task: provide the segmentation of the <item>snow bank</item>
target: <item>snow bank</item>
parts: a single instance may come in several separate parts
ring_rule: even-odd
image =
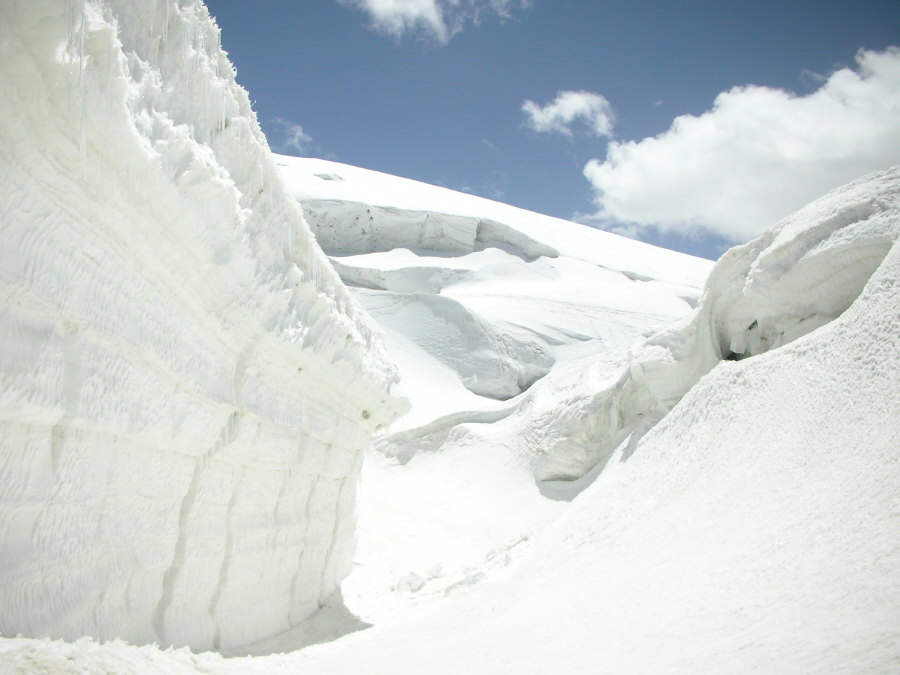
[[[285,193],[247,97],[219,43],[219,32],[199,0],[132,2],[121,0],[38,0],[0,5],[0,345],[0,633],[73,638],[81,636],[223,649],[283,632],[312,613],[348,573],[354,544],[354,498],[361,455],[373,432],[394,418],[398,405],[386,394],[395,374],[386,364],[378,330],[353,301],[315,243],[294,200]]]
[[[688,317],[665,328],[633,348],[626,366],[586,397],[575,397],[562,406],[556,401],[539,408],[525,430],[525,436],[534,439],[525,449],[538,477],[547,480],[572,480],[601,467],[624,440],[632,450],[639,437],[664,416],[699,380],[722,360],[735,360],[761,354],[795,340],[836,319],[851,305],[900,235],[900,166],[862,178],[834,191],[803,208],[754,241],[728,251],[711,272],[698,308]]]

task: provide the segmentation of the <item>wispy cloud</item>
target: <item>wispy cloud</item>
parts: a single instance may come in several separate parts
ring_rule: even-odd
[[[792,211],[821,194],[870,171],[900,162],[900,49],[891,48],[883,52],[859,51],[855,68],[842,68],[825,79],[818,89],[802,97],[783,90],[757,86],[737,87],[718,95],[711,110],[699,116],[688,115],[676,118],[668,132],[638,142],[611,142],[605,161],[591,160],[584,173],[595,189],[599,219],[626,225],[631,233],[634,226],[657,228],[663,232],[709,231],[738,242],[752,238]]]
[[[273,149],[280,152],[286,152],[293,150],[299,153],[303,153],[308,151],[312,140],[311,136],[304,132],[302,126],[280,117],[273,120],[274,124],[279,128],[280,132],[279,138],[273,144]]]
[[[503,19],[511,18],[516,10],[526,8],[531,4],[531,0],[338,0],[342,5],[365,12],[369,18],[371,27],[380,33],[399,39],[407,35],[428,39],[440,44],[445,44],[469,24],[478,25],[488,16],[497,16]]]
[[[572,137],[574,124],[580,120],[586,124],[588,132],[595,136],[610,137],[613,126],[613,113],[609,102],[600,94],[581,90],[579,91],[560,91],[552,102],[542,106],[528,99],[522,105],[522,110],[526,115],[526,125],[534,131],[544,133],[557,133]]]

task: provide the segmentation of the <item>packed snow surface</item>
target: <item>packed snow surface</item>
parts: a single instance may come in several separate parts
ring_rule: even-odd
[[[366,673],[893,672],[900,663],[900,310],[900,168],[867,176],[812,203],[716,265],[477,197],[328,161],[270,156],[202,5],[159,1],[140,4],[105,1],[0,5],[0,80],[9,96],[0,101],[2,345],[0,356],[0,632],[0,672],[275,673]],[[412,406],[402,417],[385,392],[393,377]],[[130,644],[154,641],[218,649],[204,654]],[[366,452],[355,516],[354,489],[362,450],[377,427],[376,449]],[[330,593],[349,568],[354,523],[360,542],[340,595]],[[301,210],[334,269],[310,239]]]
[[[0,631],[7,635],[113,638],[210,649],[246,644],[285,631],[320,608],[350,570],[354,546],[355,493],[361,459],[373,431],[390,421],[398,409],[386,392],[396,373],[385,361],[378,330],[354,302],[315,243],[295,201],[285,193],[247,98],[219,44],[219,31],[200,2],[75,1],[0,3],[0,375]]]

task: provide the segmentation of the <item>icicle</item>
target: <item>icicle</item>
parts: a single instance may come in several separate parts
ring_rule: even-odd
[[[73,14],[71,6],[71,0],[66,0],[65,9],[65,13],[67,28],[67,33],[65,53],[67,59],[72,59],[73,47],[72,48],[74,28]],[[74,94],[71,89],[71,81],[70,84],[70,94],[67,102],[69,115],[71,117]]]
[[[217,79],[220,77],[220,69],[219,58],[221,51],[221,32],[216,28],[215,43],[212,57],[214,74]]]
[[[74,28],[73,25],[73,12],[71,4],[71,0],[66,0],[65,9],[65,13],[67,24],[67,30],[66,53],[67,56],[71,56],[73,51],[72,45]]]

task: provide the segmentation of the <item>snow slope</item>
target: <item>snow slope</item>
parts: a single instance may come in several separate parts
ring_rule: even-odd
[[[389,353],[400,369],[398,388],[411,402],[411,410],[376,441],[378,452],[367,455],[360,494],[360,539],[354,570],[343,587],[348,607],[365,621],[373,623],[437,593],[455,593],[485,578],[486,569],[502,569],[536,532],[560,514],[563,505],[544,499],[534,481],[569,471],[578,477],[595,464],[589,418],[584,418],[585,433],[546,453],[541,438],[526,429],[567,418],[568,401],[583,401],[604,378],[622,365],[633,342],[691,311],[712,263],[496,202],[397,177],[318,159],[277,157],[278,168],[343,280],[385,331]]]
[[[493,202],[330,162],[271,157],[202,6],[192,1],[0,4],[0,168],[0,287],[3,291],[0,368],[0,632],[66,636],[67,640],[0,638],[0,672],[369,673],[892,672],[900,662],[900,548],[900,354],[899,298],[900,168],[868,176],[815,202],[715,265]],[[217,648],[221,655],[73,638],[83,634]],[[412,398],[412,409],[394,423],[385,354],[398,363],[397,391]],[[363,466],[357,517],[351,515],[362,448],[379,425],[387,425]],[[315,247],[285,184],[352,292],[348,293]],[[351,528],[358,521],[360,541],[341,599],[330,593],[350,566]],[[359,304],[384,328],[385,348]]]
[[[354,302],[315,243],[294,200],[285,193],[247,97],[220,46],[218,29],[199,0],[0,2],[0,475],[0,632],[74,639],[84,635],[209,649],[240,645],[282,632],[317,610],[349,571],[354,548],[355,490],[363,451],[375,430],[389,422],[400,409],[387,393],[396,371],[386,363],[377,328]]]
[[[274,673],[419,672],[439,673],[824,672],[886,673],[895,670],[900,658],[897,533],[900,529],[900,399],[900,292],[897,281],[900,274],[900,168],[864,178],[808,206],[759,239],[729,253],[714,269],[697,312],[635,347],[637,364],[664,347],[670,358],[655,360],[657,374],[673,367],[677,386],[688,388],[664,418],[636,443],[621,442],[598,477],[517,551],[493,557],[459,586],[445,587],[380,618],[367,629],[290,654],[238,659],[151,650],[118,643],[52,643],[21,639],[0,643],[0,661],[10,673],[61,664],[84,671],[94,667],[152,672]],[[410,496],[405,515],[413,520],[428,493],[396,479],[391,486],[397,503]],[[418,477],[416,462],[453,456],[453,452],[419,454],[398,470]],[[719,355],[691,385],[681,364],[701,362]],[[438,467],[452,483],[458,476],[451,461]],[[478,509],[463,498],[447,507]]]
[[[345,672],[365,653],[366,672],[432,672],[612,673],[635,672],[894,672],[900,660],[900,549],[897,545],[900,528],[900,288],[900,167],[861,180],[812,204],[757,240],[728,254],[713,271],[698,315],[667,334],[693,337],[695,352],[723,333],[734,346],[753,315],[762,334],[790,336],[811,312],[838,317],[779,348],[773,338],[750,359],[720,361],[693,385],[663,420],[631,450],[621,446],[598,479],[576,498],[562,518],[536,538],[525,560],[506,576],[467,594],[450,597],[403,618],[301,653],[298,666],[320,673]]]
[[[598,432],[586,411],[572,412],[625,361],[630,345],[672,320],[686,315],[696,303],[710,262],[474,196],[324,160],[278,156],[278,164],[289,190],[302,203],[307,220],[344,280],[387,333],[389,348],[402,373],[400,385],[413,403],[411,411],[378,446],[405,461],[420,450],[444,447],[450,431],[475,422],[492,443],[510,447],[539,480],[580,477],[605,457],[593,450]],[[448,397],[455,375],[466,390]],[[427,366],[428,356],[445,368],[442,372]],[[442,393],[433,393],[434,382],[441,382]],[[510,402],[505,405],[493,404],[485,398]]]

